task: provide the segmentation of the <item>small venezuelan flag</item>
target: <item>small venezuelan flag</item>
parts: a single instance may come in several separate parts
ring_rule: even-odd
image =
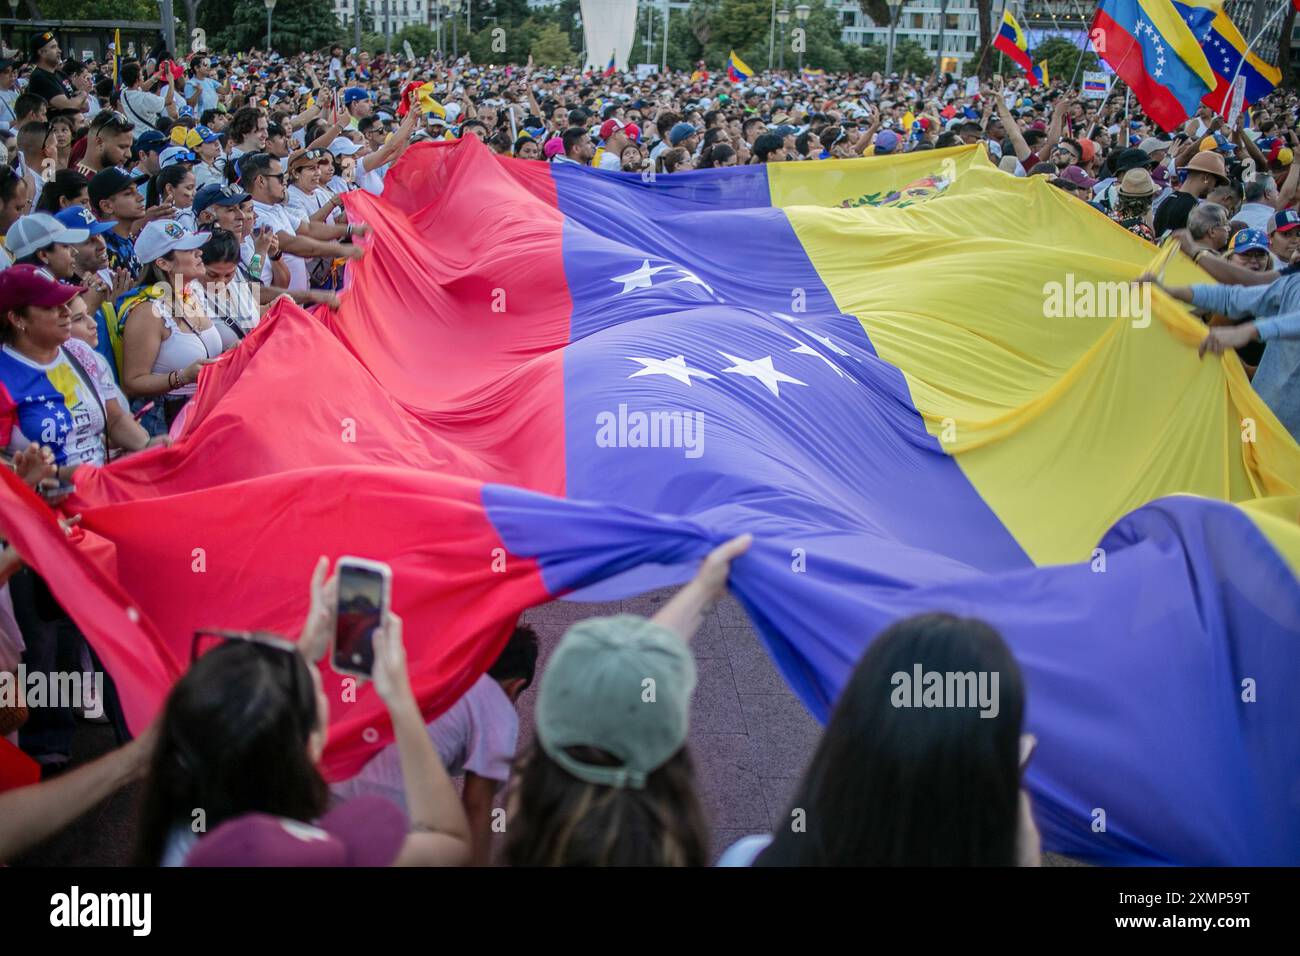
[[[753,76],[753,70],[749,67],[732,50],[729,54],[727,68],[728,77],[731,82],[736,83],[742,82],[746,79]]]

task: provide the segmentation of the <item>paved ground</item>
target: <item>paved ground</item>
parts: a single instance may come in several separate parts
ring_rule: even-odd
[[[739,836],[771,829],[783,821],[794,784],[813,752],[821,730],[781,680],[738,603],[728,596],[715,607],[693,644],[698,670],[698,684],[693,706],[689,745],[696,767],[703,802],[712,824],[713,859]],[[132,820],[139,787],[126,788],[58,836],[14,863],[38,865],[127,865],[134,840]],[[542,669],[569,623],[591,616],[626,612],[650,616],[672,591],[662,590],[620,602],[593,604],[556,602],[527,611],[525,618],[540,635]],[[112,746],[111,733],[105,725],[80,724],[73,761],[89,760]],[[531,690],[520,699],[521,743],[532,740],[535,692]],[[1065,858],[1046,856],[1046,865],[1071,865]]]

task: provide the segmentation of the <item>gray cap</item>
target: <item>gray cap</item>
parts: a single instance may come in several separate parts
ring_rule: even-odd
[[[15,260],[28,256],[55,243],[70,244],[78,244],[86,241],[91,233],[85,229],[71,229],[47,213],[32,213],[16,220],[5,237],[6,248]]]
[[[1137,148],[1145,152],[1149,156],[1158,151],[1163,150],[1167,150],[1172,146],[1172,142],[1153,137],[1147,137],[1140,142]]]
[[[633,614],[585,620],[568,629],[549,661],[541,679],[536,708],[536,733],[542,749],[565,770],[581,780],[609,787],[643,789],[650,774],[668,761],[685,745],[689,724],[689,705],[696,683],[696,667],[688,645],[678,634]],[[564,748],[587,745],[605,751],[621,761],[620,766],[597,766],[575,760]]]

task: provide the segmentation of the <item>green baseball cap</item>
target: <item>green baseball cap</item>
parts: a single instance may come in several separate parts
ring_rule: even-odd
[[[649,775],[683,748],[688,734],[690,700],[696,685],[696,666],[687,643],[674,632],[634,614],[579,621],[566,632],[543,672],[536,707],[536,734],[542,749],[571,775],[591,783],[618,788],[643,789]],[[620,759],[621,766],[597,766],[574,759],[565,748],[590,745]]]

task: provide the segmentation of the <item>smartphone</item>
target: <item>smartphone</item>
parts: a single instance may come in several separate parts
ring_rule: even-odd
[[[391,598],[391,569],[387,564],[350,556],[339,557],[336,567],[337,586],[336,627],[332,660],[334,671],[370,678],[374,665],[373,635],[388,614]]]

